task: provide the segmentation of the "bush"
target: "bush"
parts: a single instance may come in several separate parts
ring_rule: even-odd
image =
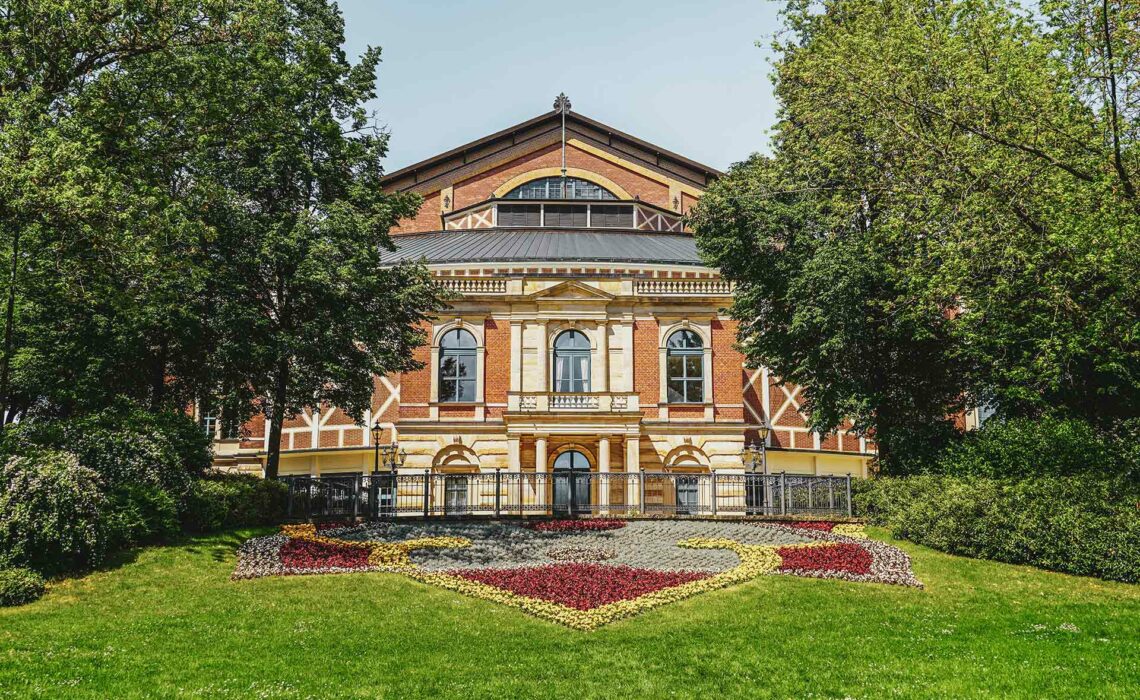
[[[987,421],[981,429],[969,432],[935,458],[930,472],[955,476],[1024,477],[1094,473],[1140,478],[1140,454],[1135,441],[1105,434],[1085,421],[1044,417],[1035,419],[1019,418]]]
[[[8,429],[5,442],[8,453],[20,453],[36,447],[47,447],[76,453],[81,464],[94,470],[101,476],[108,489],[143,486],[161,489],[180,502],[190,489],[191,484],[211,463],[210,440],[193,420],[183,414],[169,413],[155,414],[138,408],[127,402],[99,413],[74,419],[51,421],[31,421]]]
[[[205,532],[228,528],[278,524],[284,519],[288,489],[285,484],[248,475],[228,474],[224,475],[211,475],[195,481],[186,499],[182,519],[184,529],[193,532]]]
[[[45,588],[45,583],[42,577],[35,572],[25,568],[10,568],[8,569],[0,569],[0,607],[23,605],[37,600],[43,595]]]
[[[45,449],[31,449],[25,454],[12,456],[0,463],[0,484],[4,485],[0,493],[0,566],[26,566],[49,573],[92,565],[101,561],[108,548],[110,536],[107,515],[109,508],[99,477],[93,470],[80,465],[76,457],[69,453]]]
[[[1140,582],[1140,489],[1134,481],[1120,476],[1077,474],[1065,476],[1050,475],[1018,479],[998,479],[985,476],[945,476],[881,477],[861,485],[855,499],[860,512],[872,522],[890,528],[892,535],[950,553],[1128,582]]]
[[[109,527],[112,546],[121,547],[160,541],[178,534],[180,530],[179,506],[170,494],[155,486],[136,485],[118,487],[109,496]]]

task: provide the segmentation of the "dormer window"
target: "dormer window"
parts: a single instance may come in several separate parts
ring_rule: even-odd
[[[537,179],[523,184],[508,192],[503,198],[508,199],[537,200],[555,200],[564,199],[587,200],[618,200],[615,195],[599,185],[580,178],[568,177],[564,178],[556,176]]]

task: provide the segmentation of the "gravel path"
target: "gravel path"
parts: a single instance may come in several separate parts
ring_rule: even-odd
[[[666,521],[628,521],[626,527],[608,531],[579,533],[537,532],[512,523],[376,523],[334,535],[346,539],[394,541],[431,536],[456,536],[470,538],[472,545],[464,549],[420,550],[411,553],[411,560],[425,570],[444,570],[462,568],[511,568],[556,563],[547,552],[579,547],[586,551],[605,549],[615,555],[605,563],[664,570],[681,570],[719,572],[732,568],[739,563],[738,555],[726,550],[696,550],[677,547],[676,542],[689,538],[728,538],[744,544],[780,545],[808,542],[812,539],[787,530],[754,523],[670,520]]]

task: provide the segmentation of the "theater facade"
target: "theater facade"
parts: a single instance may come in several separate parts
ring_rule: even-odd
[[[280,474],[318,476],[368,474],[375,464],[373,425],[382,445],[397,443],[404,454],[400,474],[467,475],[486,474],[737,474],[751,467],[741,452],[766,432],[766,468],[772,473],[865,476],[875,445],[843,428],[822,435],[809,430],[801,413],[802,393],[765,368],[749,368],[735,347],[736,323],[723,311],[731,302],[732,286],[702,262],[684,217],[720,172],[572,111],[565,100],[555,110],[389,174],[383,186],[423,195],[421,212],[392,231],[398,248],[388,260],[419,259],[456,295],[451,307],[430,325],[430,343],[417,352],[423,370],[376,378],[372,408],[358,423],[334,406],[321,406],[291,419],[283,426]],[[216,441],[217,466],[257,471],[264,462],[269,437],[263,417],[244,425],[240,437]],[[625,487],[613,487],[595,499],[626,499]]]

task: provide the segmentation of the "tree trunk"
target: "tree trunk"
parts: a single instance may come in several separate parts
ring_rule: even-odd
[[[265,479],[276,479],[279,471],[280,453],[280,445],[286,404],[289,374],[288,363],[283,361],[279,366],[270,408],[269,417],[271,421],[265,475]]]

